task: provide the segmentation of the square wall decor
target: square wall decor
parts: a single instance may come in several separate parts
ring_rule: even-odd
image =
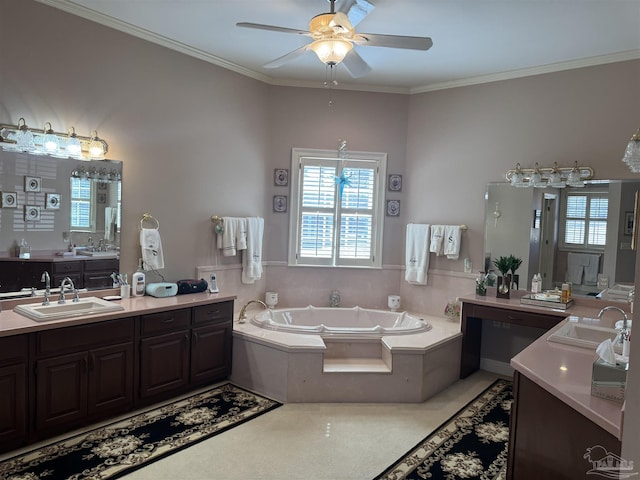
[[[281,195],[277,195],[273,197],[273,211],[276,212],[280,213],[288,211],[287,210],[287,196]]]
[[[37,177],[25,176],[24,179],[24,192],[41,192],[41,178]]]
[[[287,186],[288,184],[288,170],[286,169],[275,169],[274,172],[274,184],[277,186]]]
[[[388,178],[388,189],[389,191],[400,192],[402,189],[402,175],[394,174],[390,174]]]
[[[51,209],[56,210],[60,208],[61,197],[60,194],[51,193],[47,193],[45,197],[46,198],[45,203],[45,208],[47,209]]]
[[[27,205],[25,205],[24,210],[24,220],[27,221],[40,221],[40,219],[41,211],[39,206]]]
[[[400,212],[400,200],[387,200],[386,211],[386,215],[389,216],[399,216]]]
[[[0,206],[3,208],[17,208],[17,192],[1,192],[1,202]]]

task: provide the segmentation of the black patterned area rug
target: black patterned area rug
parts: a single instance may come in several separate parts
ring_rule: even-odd
[[[230,429],[276,408],[282,404],[226,383],[201,393],[161,406],[93,430],[48,445],[11,458],[0,463],[0,479],[5,480],[114,479],[194,444]]]
[[[492,385],[443,424],[434,432],[421,441],[401,458],[374,480],[457,480],[461,479],[502,480],[506,478],[509,429],[509,417],[513,400],[512,381],[496,380]]]

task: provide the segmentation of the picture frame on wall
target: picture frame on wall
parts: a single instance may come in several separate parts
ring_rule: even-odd
[[[41,192],[41,177],[24,176],[24,191],[29,193],[34,192]]]
[[[386,207],[386,215],[389,216],[399,216],[400,212],[400,200],[387,200]]]
[[[286,169],[275,169],[274,172],[274,185],[279,186],[287,186],[288,184],[288,170]]]
[[[402,189],[402,175],[396,174],[390,174],[388,177],[388,190],[394,192],[400,192]]]
[[[273,197],[273,211],[279,213],[283,213],[287,211],[287,196],[283,195],[277,195]]]
[[[60,208],[61,196],[60,194],[52,193],[47,193],[45,197],[45,209],[53,210],[57,210]]]
[[[39,206],[29,205],[25,205],[24,210],[24,220],[27,221],[40,221],[41,215],[41,210]]]
[[[0,205],[1,208],[17,208],[17,192],[2,192],[0,200],[1,204]]]

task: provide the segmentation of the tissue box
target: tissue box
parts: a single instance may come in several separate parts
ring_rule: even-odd
[[[593,363],[591,394],[594,396],[606,399],[621,404],[624,402],[628,364],[621,362],[614,365],[609,364],[599,358]]]

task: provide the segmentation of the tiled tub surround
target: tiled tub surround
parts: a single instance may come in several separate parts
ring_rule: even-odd
[[[263,329],[250,322],[234,324],[233,365],[231,379],[236,384],[284,402],[422,402],[457,381],[460,362],[461,335],[459,322],[433,316],[414,314],[432,325],[429,331],[414,334],[381,336],[377,338],[358,336],[297,334]]]

